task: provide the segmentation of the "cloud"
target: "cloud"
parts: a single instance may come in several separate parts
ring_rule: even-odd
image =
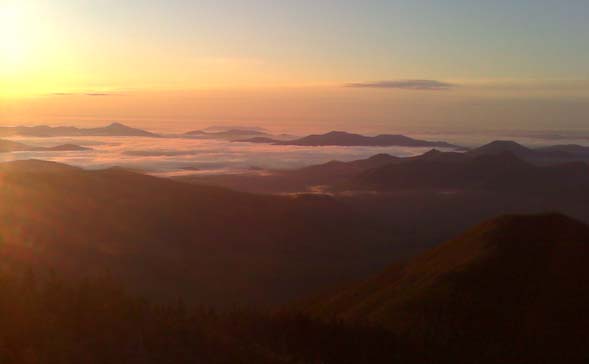
[[[433,80],[387,80],[385,81],[380,81],[360,83],[349,83],[345,85],[346,87],[357,88],[368,88],[391,89],[419,90],[434,91],[448,90],[457,86],[454,84]]]
[[[87,93],[84,95],[89,96],[111,96],[115,94],[110,93]]]
[[[52,93],[48,95],[51,96],[86,96],[95,97],[110,96],[119,95],[121,94],[116,93],[100,92],[76,93],[58,92],[56,93]]]
[[[72,93],[53,93],[49,94],[49,96],[71,96],[75,94]]]
[[[430,148],[394,147],[346,147],[332,146],[320,147],[279,146],[250,143],[236,143],[221,140],[164,138],[159,139],[135,137],[96,137],[35,138],[31,137],[22,137],[17,140],[32,146],[46,147],[69,143],[85,146],[92,146],[92,150],[82,151],[54,152],[44,151],[1,153],[0,162],[21,159],[43,159],[91,169],[99,169],[117,166],[163,176],[189,174],[216,174],[252,172],[254,167],[265,169],[289,169],[324,163],[334,159],[345,161],[361,159],[380,153],[387,153],[399,156],[412,156],[424,153]]]

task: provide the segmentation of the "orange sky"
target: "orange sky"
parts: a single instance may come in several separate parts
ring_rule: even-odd
[[[102,124],[107,120],[122,120],[139,126],[147,124],[155,128],[179,128],[190,124],[245,123],[287,129],[297,128],[375,130],[408,128],[565,127],[583,127],[589,107],[589,77],[586,66],[589,56],[585,38],[587,3],[575,1],[565,8],[546,2],[542,11],[538,11],[536,2],[525,1],[516,5],[460,1],[445,8],[435,1],[411,2],[402,0],[269,2],[260,0],[219,2],[210,0],[196,2],[179,0],[144,2],[140,1],[4,0],[0,2],[0,124]],[[352,82],[364,87],[345,87]]]

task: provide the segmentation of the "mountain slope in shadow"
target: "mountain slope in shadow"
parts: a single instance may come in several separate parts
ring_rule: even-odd
[[[242,191],[258,193],[290,193],[315,191],[318,185],[325,192],[335,192],[348,190],[391,191],[401,189],[479,189],[483,188],[515,190],[530,188],[535,191],[537,184],[547,187],[557,181],[556,188],[569,187],[558,184],[568,179],[571,185],[586,183],[587,162],[589,161],[589,148],[575,145],[556,146],[531,149],[512,141],[496,141],[466,152],[446,152],[434,149],[421,155],[402,158],[384,154],[380,154],[364,159],[348,162],[334,161],[292,170],[257,170],[246,173],[213,175],[190,175],[177,177],[183,181],[220,186]]]
[[[505,152],[498,154],[483,155],[472,157],[441,153],[429,153],[417,158],[407,159],[400,163],[393,163],[377,168],[371,169],[361,174],[345,188],[352,188],[374,190],[406,190],[417,189],[452,190],[480,190],[537,192],[546,191],[581,191],[589,185],[589,166],[581,162],[566,163],[548,166],[539,166],[526,162],[510,152]]]
[[[387,327],[393,331],[428,343],[430,351],[434,346],[446,353],[453,353],[464,362],[471,360],[487,362],[490,357],[505,362],[534,362],[529,358],[534,357],[539,362],[579,361],[587,356],[589,318],[582,314],[589,304],[589,226],[559,214],[525,216],[511,215],[490,220],[479,225],[456,238],[433,249],[401,265],[395,265],[378,277],[319,300],[308,307],[309,311],[321,317],[366,322]]]
[[[109,271],[142,293],[167,298],[184,297],[188,300],[217,305],[281,303],[339,281],[367,275],[385,264],[384,256],[398,250],[386,225],[376,223],[364,215],[334,200],[252,195],[218,188],[193,185],[134,173],[120,169],[88,171],[55,163],[39,161],[19,161],[0,164],[0,260],[3,266],[22,267],[29,265],[50,269],[76,276]]]
[[[398,161],[399,158],[386,154],[378,154],[369,158],[350,162],[344,162],[335,160],[322,164],[310,166],[292,170],[266,170],[258,171],[254,170],[249,173],[209,175],[191,175],[176,177],[177,180],[199,184],[219,186],[252,193],[291,193],[312,192],[316,187],[337,185],[342,184],[355,177],[362,172]]]

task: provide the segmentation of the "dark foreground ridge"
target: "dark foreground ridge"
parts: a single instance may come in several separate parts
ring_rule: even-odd
[[[382,275],[357,286],[320,300],[309,306],[309,311],[321,317],[338,318],[355,322],[368,322],[422,342],[429,342],[430,349],[470,362],[579,362],[587,358],[589,317],[578,314],[585,311],[589,304],[589,226],[559,214],[546,214],[527,216],[504,216],[483,223],[452,240],[423,254],[403,265],[395,265]]]
[[[0,270],[0,363],[5,364],[39,363],[140,364],[179,363],[232,364],[236,363],[289,364],[293,363],[364,364],[495,363],[586,363],[588,339],[586,332],[588,319],[581,314],[588,305],[589,227],[558,213],[532,216],[504,216],[487,222],[401,266],[393,267],[379,277],[306,306],[306,314],[284,311],[279,313],[247,310],[219,311],[180,302],[160,304],[129,294],[124,283],[112,274],[93,276],[81,271],[78,276],[63,275],[34,266],[16,271]]]

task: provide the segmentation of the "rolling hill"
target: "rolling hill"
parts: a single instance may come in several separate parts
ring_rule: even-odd
[[[386,225],[376,223],[361,213],[333,200],[251,195],[218,188],[193,185],[134,173],[118,168],[106,170],[89,171],[54,163],[30,160],[0,164],[0,259],[2,266],[20,269],[29,266],[80,276],[110,272],[143,294],[164,298],[182,297],[190,301],[216,305],[250,304],[263,305],[283,302],[337,282],[368,274],[385,264],[383,257],[400,250]]]
[[[334,160],[323,164],[315,165],[292,170],[254,170],[249,173],[209,175],[191,175],[176,177],[177,180],[201,184],[219,186],[252,193],[301,193],[314,191],[322,186],[330,186],[342,184],[364,171],[398,161],[399,158],[386,154],[378,154],[366,159],[348,162]]]
[[[351,188],[374,190],[398,190],[423,189],[446,190],[489,190],[536,192],[581,191],[589,185],[589,166],[581,162],[576,162],[545,166],[538,166],[522,160],[511,152],[505,152],[498,154],[492,154],[476,156],[465,156],[456,158],[452,155],[437,154],[424,155],[419,158],[408,159],[400,163],[393,163],[365,171],[346,187]]]
[[[249,173],[225,175],[191,175],[179,177],[179,180],[195,183],[220,186],[243,191],[258,193],[299,193],[319,190],[331,193],[344,193],[351,191],[395,192],[412,190],[457,192],[462,191],[490,191],[510,193],[522,193],[527,195],[540,193],[559,194],[569,194],[578,193],[582,196],[589,185],[589,165],[583,162],[567,162],[551,164],[535,164],[511,152],[475,153],[444,152],[433,150],[422,155],[413,157],[401,158],[380,154],[366,159],[348,162],[335,161],[293,170],[273,170],[253,171]]]

